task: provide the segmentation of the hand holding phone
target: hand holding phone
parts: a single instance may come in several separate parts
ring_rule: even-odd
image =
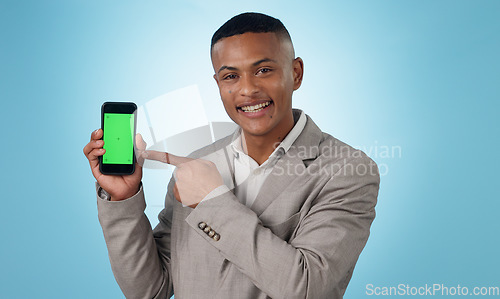
[[[134,139],[136,128],[136,113],[137,107],[134,103],[106,102],[101,106],[101,127],[103,131],[103,135],[105,154],[99,158],[100,164],[100,170],[102,174],[117,175],[129,175],[134,173],[135,165]]]
[[[89,161],[92,173],[101,187],[111,195],[111,200],[122,200],[130,197],[138,192],[142,175],[142,167],[135,161],[134,136],[136,140],[135,144],[139,150],[143,150],[147,147],[140,135],[135,136],[135,104],[131,103],[105,103],[102,108],[102,128],[95,131],[91,134],[91,140],[83,149],[85,155]],[[128,116],[118,115],[117,119],[108,118],[106,121],[107,113],[114,114],[129,114]],[[103,157],[108,153],[112,154],[107,156],[107,160]],[[117,107],[123,104],[129,107]],[[106,146],[106,141],[110,143],[110,147]],[[133,122],[129,119],[133,116]],[[107,140],[107,136],[112,140]],[[127,137],[127,141],[122,139]],[[125,121],[126,116],[129,120]]]

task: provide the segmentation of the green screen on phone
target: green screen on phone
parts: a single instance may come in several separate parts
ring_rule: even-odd
[[[103,130],[104,134],[103,138],[104,142],[104,148],[106,151],[102,158],[104,164],[133,164],[133,143],[134,121],[134,114],[108,113],[104,113],[104,126]]]

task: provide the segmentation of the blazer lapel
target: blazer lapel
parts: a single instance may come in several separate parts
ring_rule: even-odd
[[[315,159],[318,155],[320,142],[322,137],[322,133],[312,120],[307,115],[307,122],[302,132],[287,153],[282,157],[278,161],[262,186],[251,208],[259,217],[264,211],[273,201],[277,197],[297,178],[304,175],[306,167],[303,160]]]
[[[303,169],[305,168],[304,164],[301,159],[295,155],[293,156],[289,154],[292,148],[281,158],[280,158],[262,186],[251,208],[258,216],[262,214],[267,207],[271,204],[273,200],[280,195],[292,181],[299,177],[299,173],[303,173]]]
[[[235,188],[234,183],[234,159],[232,150],[228,147],[230,146],[228,145],[220,149],[215,152],[216,155],[212,161],[216,164],[217,168],[223,179],[225,185],[233,192],[234,188]]]

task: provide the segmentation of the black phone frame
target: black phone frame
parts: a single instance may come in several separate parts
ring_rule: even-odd
[[[100,140],[104,140],[104,113],[113,113],[130,114],[134,114],[133,151],[133,155],[132,164],[104,164],[102,160],[102,156],[99,156],[99,169],[102,174],[109,175],[132,175],[135,171],[136,156],[135,151],[135,139],[137,123],[137,105],[132,102],[104,102],[101,107],[101,128],[103,131],[103,136]]]

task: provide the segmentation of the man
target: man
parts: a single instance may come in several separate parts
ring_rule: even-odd
[[[98,157],[104,154],[101,129],[95,130],[84,150],[97,183],[99,218],[108,248],[111,265],[117,281],[127,298],[168,298],[174,293],[176,298],[342,298],[358,257],[368,238],[370,226],[375,216],[375,207],[379,184],[378,168],[367,156],[321,131],[308,116],[299,110],[292,109],[292,93],[301,86],[303,74],[303,60],[295,57],[293,46],[288,32],[279,20],[258,13],[246,13],[234,17],[217,30],[212,39],[211,54],[217,84],[226,112],[240,128],[235,133],[193,153],[189,158],[177,157],[171,154],[145,150],[145,145],[139,135],[137,139],[139,157],[166,162],[178,166],[169,185],[164,209],[159,215],[159,223],[153,232],[144,213],[145,203],[141,182],[142,168],[138,162],[135,174],[128,176],[106,176],[99,172]]]

